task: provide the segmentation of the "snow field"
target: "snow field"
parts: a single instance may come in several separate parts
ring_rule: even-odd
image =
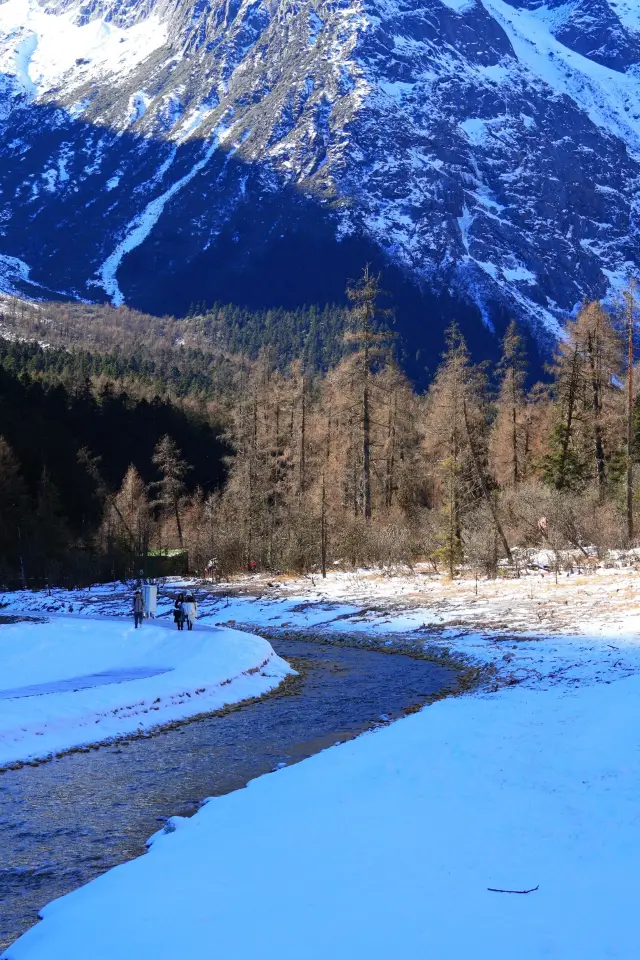
[[[166,26],[155,13],[129,28],[121,28],[103,18],[94,18],[83,24],[77,24],[78,10],[50,11],[35,0],[6,0],[0,7],[0,71],[15,78],[15,82],[24,95],[35,98],[64,83],[66,92],[92,79],[98,80],[110,75],[122,78],[132,71],[167,40]]]
[[[180,720],[265,693],[277,686],[291,670],[265,640],[239,631],[197,627],[194,632],[171,630],[147,622],[138,630],[129,622],[65,618],[60,617],[45,623],[18,623],[0,626],[0,766],[46,756],[79,746],[148,731],[159,725]]]
[[[199,589],[200,622],[306,630],[334,640],[419,641],[498,667],[498,678],[519,684],[441,701],[407,718],[250,783],[248,789],[210,800],[192,819],[175,818],[152,838],[148,855],[120,866],[42,910],[43,920],[6,951],[6,960],[104,960],[120,954],[140,960],[209,960],[213,957],[322,960],[377,960],[416,955],[446,960],[604,960],[637,958],[636,872],[640,849],[637,799],[640,781],[640,574],[620,555],[620,567],[558,576],[545,570],[550,558],[539,554],[540,569],[517,580],[478,581],[463,579],[450,583],[426,570],[333,572],[325,579],[244,577],[209,594]],[[2,595],[5,610],[75,608],[78,624],[99,611],[122,615],[131,592],[127,587],[108,585],[87,591]],[[267,895],[282,905],[287,917],[276,923]],[[168,613],[170,597],[160,598],[159,613]],[[15,670],[16,683],[33,675]],[[489,890],[532,890],[522,895]]]
[[[636,555],[611,556],[610,567],[598,566],[595,558],[579,559],[586,569],[560,572],[556,584],[549,552],[541,551],[531,559],[535,565],[517,579],[475,580],[468,577],[449,582],[423,564],[412,570],[329,571],[326,581],[317,576],[293,578],[249,575],[218,586],[174,578],[157,601],[160,620],[170,616],[172,594],[185,587],[196,591],[200,624],[234,628],[303,630],[340,640],[344,637],[379,646],[423,643],[425,649],[440,649],[482,664],[495,664],[501,677],[535,686],[563,683],[593,683],[640,674],[640,572],[630,564],[639,562]],[[40,615],[69,612],[83,616],[125,616],[130,608],[131,586],[111,583],[87,590],[0,593],[0,604],[6,613],[32,612]]]
[[[604,66],[575,52],[557,40],[553,34],[554,14],[570,17],[574,4],[568,4],[553,11],[544,5],[534,10],[520,9],[502,0],[482,0],[486,9],[504,29],[508,36],[520,65],[548,86],[554,94],[568,96],[598,126],[624,141],[635,156],[640,155],[640,80],[634,70],[624,73]],[[609,3],[616,13],[615,4]]]
[[[187,172],[147,204],[145,208],[125,226],[125,235],[98,270],[99,281],[95,283],[102,286],[114,306],[121,306],[124,302],[124,296],[117,282],[117,273],[123,259],[126,255],[146,240],[160,217],[167,203],[189,183],[196,175],[202,171],[225,140],[230,129],[222,121],[212,133],[210,140],[203,148],[200,157]],[[167,169],[176,153],[171,153]],[[158,181],[164,173],[159,172]]]
[[[10,296],[17,295],[18,291],[17,284],[24,283],[29,284],[34,287],[39,286],[30,279],[30,267],[23,261],[15,257],[0,254],[0,292]],[[1,335],[6,338],[6,332]],[[3,302],[6,298],[2,297]]]
[[[148,855],[120,866],[44,909],[43,920],[6,951],[6,960],[111,960],[115,955],[147,960],[209,960],[216,957],[323,960],[377,960],[413,956],[452,960],[540,960],[544,957],[566,960],[631,960],[637,956],[637,902],[635,878],[640,850],[637,803],[640,774],[639,727],[640,679],[574,690],[505,690],[497,694],[444,700],[410,717],[252,782],[247,789],[209,801],[191,820],[173,819],[174,832],[155,835]],[[539,889],[525,896],[489,892],[488,887],[512,890]],[[278,921],[272,913],[277,902],[285,913]]]

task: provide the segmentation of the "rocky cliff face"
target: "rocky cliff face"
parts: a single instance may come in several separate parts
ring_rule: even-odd
[[[486,331],[516,312],[542,337],[555,337],[563,317],[585,297],[603,297],[616,289],[638,256],[636,193],[640,168],[640,10],[634,0],[420,0],[49,0],[6,0],[0,4],[0,290],[126,302],[155,311],[180,311],[196,300],[234,299],[251,305],[333,299],[366,258],[383,265],[396,293],[411,305],[414,345],[455,310]]]

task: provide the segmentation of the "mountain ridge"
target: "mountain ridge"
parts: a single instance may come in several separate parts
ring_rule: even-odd
[[[196,300],[248,300],[250,306],[270,306],[278,292],[293,303],[332,301],[366,258],[383,269],[413,349],[440,337],[447,316],[458,315],[475,337],[487,343],[512,314],[521,318],[544,347],[561,335],[562,322],[582,300],[613,296],[635,265],[638,249],[636,196],[640,167],[640,12],[626,0],[576,0],[570,3],[491,0],[357,0],[353,2],[203,2],[199,0],[88,3],[5,0],[0,9],[0,289],[40,296],[69,296],[177,313]]]

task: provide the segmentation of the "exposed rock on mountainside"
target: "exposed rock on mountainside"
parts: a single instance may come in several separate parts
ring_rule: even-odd
[[[558,321],[584,297],[601,297],[617,288],[638,253],[636,194],[640,164],[640,11],[633,0],[549,0],[481,0],[254,0],[50,0],[5,0],[0,9],[0,289],[128,302],[153,311],[184,311],[192,301],[223,299],[259,305],[335,299],[366,257],[386,267],[385,278],[412,315],[414,347],[454,311],[485,331],[515,311],[543,335],[557,335]]]

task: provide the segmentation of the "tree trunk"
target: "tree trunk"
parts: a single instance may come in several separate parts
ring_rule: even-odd
[[[369,386],[369,356],[368,347],[365,345],[364,358],[363,387],[363,429],[362,433],[363,447],[363,513],[366,521],[371,519],[371,475],[370,452],[370,409]]]
[[[248,459],[247,496],[247,522],[246,545],[246,563],[247,571],[251,573],[251,564],[253,548],[253,451],[250,450]]]
[[[22,539],[21,530],[18,526],[19,553],[19,557],[21,580],[23,590],[27,590],[27,584],[23,557],[22,544]]]
[[[594,448],[596,464],[596,471],[600,500],[604,498],[606,480],[605,467],[605,455],[602,437],[601,414],[601,395],[599,379],[597,372],[593,338],[589,333],[587,343],[591,375],[592,397],[594,416]]]
[[[457,509],[455,485],[456,455],[456,445],[455,430],[452,428],[449,462],[449,549],[448,553],[449,575],[452,580],[455,574],[455,552],[457,525]]]
[[[513,563],[513,557],[496,509],[495,503],[489,489],[485,474],[474,444],[469,422],[466,401],[463,397],[463,409],[465,428],[472,458],[476,472],[482,491],[484,497],[491,513],[496,530],[499,536],[508,559],[511,564]]]
[[[390,509],[393,503],[395,460],[396,409],[397,401],[396,395],[394,390],[389,406],[387,442],[386,474],[385,483],[385,505],[387,509]]]
[[[634,291],[632,286],[628,296],[628,345],[627,398],[627,438],[626,493],[627,533],[630,546],[634,538],[633,497],[633,463],[634,441],[633,363],[634,358],[633,343],[634,299]]]
[[[174,510],[177,528],[178,539],[181,550],[184,546],[183,539],[182,527],[181,525],[179,507],[179,502],[178,497],[174,496],[173,500],[174,504]]]
[[[572,362],[571,375],[569,387],[569,394],[567,400],[567,418],[564,437],[563,435],[560,464],[556,484],[557,489],[563,489],[565,484],[566,464],[567,459],[572,427],[576,393],[576,384],[578,357],[578,349],[576,345]]]
[[[247,571],[251,572],[251,564],[253,545],[252,510],[252,474],[251,463],[249,463],[248,487],[247,510],[247,525],[246,548],[246,561]]]
[[[301,410],[300,433],[299,470],[299,497],[302,497],[306,483],[306,383],[304,374],[302,374],[301,383]]]
[[[322,476],[321,499],[321,568],[322,578],[326,580],[327,566],[327,533],[326,510],[326,495],[325,474],[323,470]]]
[[[515,369],[512,367],[511,374],[512,400],[511,409],[511,419],[512,435],[511,439],[512,447],[512,473],[514,486],[519,482],[519,474],[517,432],[517,405],[516,376]]]
[[[248,494],[247,517],[247,571],[251,573],[251,567],[253,548],[253,518],[254,480],[254,469],[257,451],[258,415],[257,417],[258,405],[257,393],[254,388],[250,425],[249,449],[248,462]]]

